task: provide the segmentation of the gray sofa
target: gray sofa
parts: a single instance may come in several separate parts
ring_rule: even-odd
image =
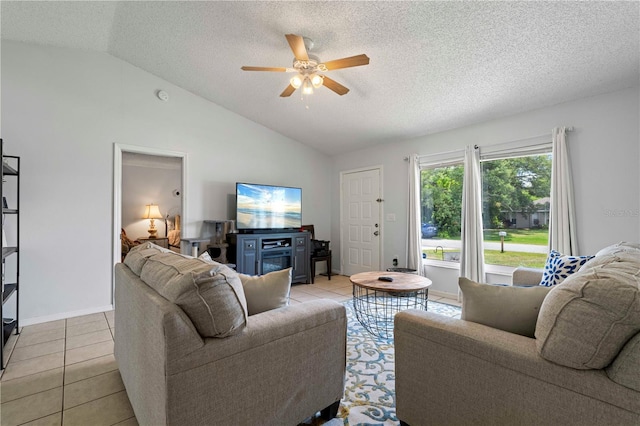
[[[327,418],[335,416],[344,388],[346,337],[346,315],[344,305],[328,300],[310,302],[248,315],[242,292],[235,283],[237,274],[217,264],[213,271],[204,261],[166,252],[150,245],[132,250],[123,263],[115,265],[115,355],[127,393],[140,425],[294,425],[319,411]],[[175,293],[186,279],[191,285],[185,287],[197,288],[196,299],[209,297],[212,291],[224,291],[212,303],[229,296],[225,306],[206,305],[206,317],[215,319],[212,325],[218,337],[203,337],[200,330],[205,326],[187,292]],[[224,311],[235,312],[233,321],[223,320],[215,316]],[[211,278],[203,285],[202,274]]]
[[[535,327],[535,339],[474,322],[450,318],[424,311],[404,311],[395,316],[396,399],[397,415],[402,424],[413,425],[580,425],[640,425],[640,292],[640,252],[628,254],[610,250],[602,256],[598,256],[544,296]],[[535,284],[540,283],[541,271],[521,270],[514,278],[514,283]],[[516,293],[524,288],[514,288]]]

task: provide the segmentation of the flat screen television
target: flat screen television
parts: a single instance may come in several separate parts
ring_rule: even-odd
[[[236,226],[239,232],[299,229],[302,225],[302,192],[301,188],[245,183],[236,183]]]

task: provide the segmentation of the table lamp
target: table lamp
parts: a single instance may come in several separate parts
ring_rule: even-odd
[[[153,204],[145,205],[145,212],[142,218],[150,220],[150,226],[148,230],[149,234],[149,238],[157,238],[157,230],[155,227],[155,219],[160,219],[163,217],[160,212],[158,205]]]

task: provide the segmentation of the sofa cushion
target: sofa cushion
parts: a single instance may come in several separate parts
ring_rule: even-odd
[[[540,307],[551,287],[541,286],[521,287],[480,284],[462,277],[459,280],[459,286],[463,295],[463,302],[461,319],[485,325],[513,333],[533,338]]]
[[[559,284],[569,276],[579,270],[581,266],[594,257],[595,256],[574,256],[564,255],[552,249],[547,258],[542,279],[539,285],[546,286],[553,286]]]
[[[184,256],[171,252],[157,254],[148,258],[140,275],[141,279],[165,298],[181,307],[191,320],[201,336],[206,337],[224,337],[239,332],[246,325],[247,313],[247,307],[241,282],[236,272],[224,265],[215,264],[188,256]]]
[[[124,260],[124,264],[128,266],[136,275],[140,276],[143,267],[149,257],[163,252],[161,247],[152,243],[144,243],[132,248],[128,253]]]
[[[247,303],[248,314],[251,315],[288,305],[291,286],[291,273],[292,267],[278,271],[271,272],[261,276],[252,276],[239,273]]]
[[[535,332],[538,353],[544,358],[555,363],[578,369],[601,369],[610,364],[628,340],[640,330],[640,259],[615,255],[600,256],[598,267],[589,268],[572,275],[548,294],[542,305]],[[625,272],[628,270],[635,270],[635,274]],[[625,265],[629,262],[635,265]]]
[[[620,242],[615,244],[611,245],[600,250],[596,253],[596,257],[608,254],[614,254],[622,252],[630,252],[634,253],[640,257],[640,244],[625,242]]]
[[[640,392],[640,333],[638,333],[628,342],[625,345],[611,365],[606,369],[606,373],[610,379],[624,386]]]
[[[603,268],[631,275],[637,275],[640,264],[640,252],[636,253],[632,251],[627,251],[623,250],[611,254],[596,256],[581,267],[580,272],[585,272],[590,270]]]

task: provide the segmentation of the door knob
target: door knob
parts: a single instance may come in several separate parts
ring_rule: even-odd
[[[373,234],[376,236],[380,235],[379,234],[379,232],[377,229]]]

